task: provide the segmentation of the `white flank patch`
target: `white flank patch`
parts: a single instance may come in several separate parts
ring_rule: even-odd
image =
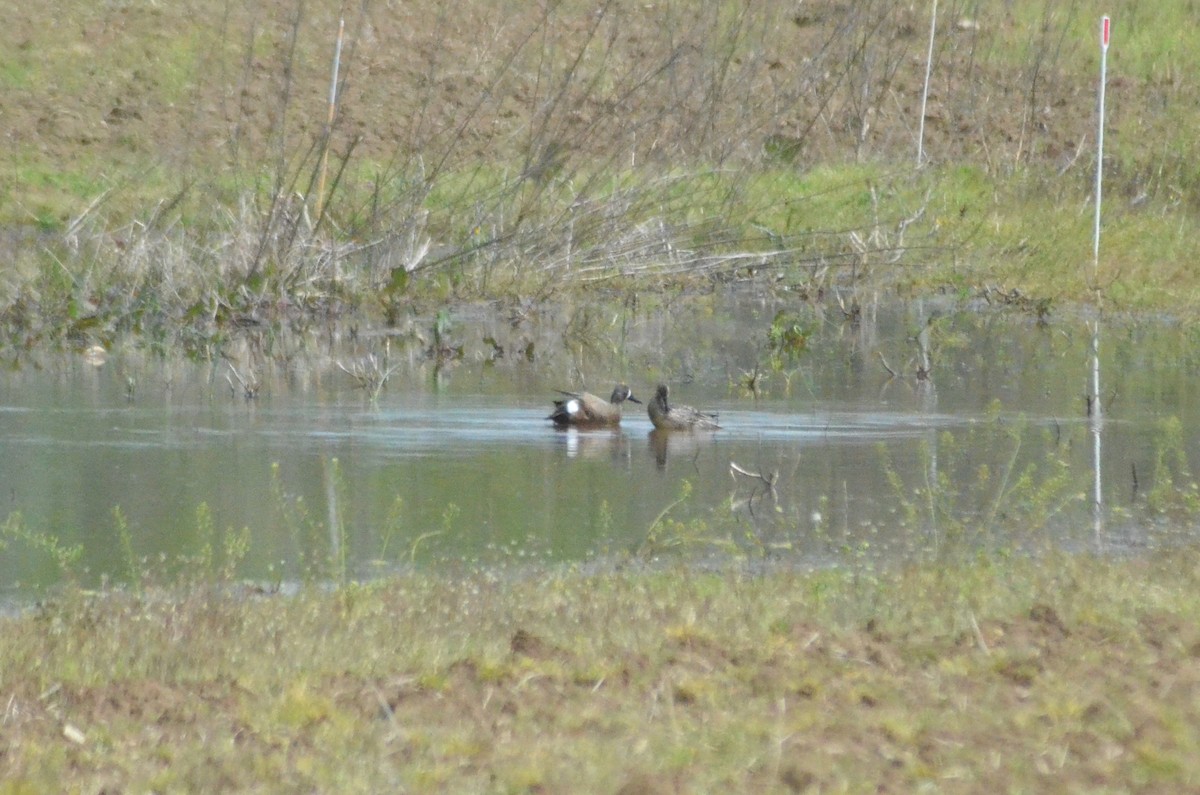
[[[572,399],[566,403],[566,410],[568,414],[573,416],[579,412],[581,408],[580,400]]]

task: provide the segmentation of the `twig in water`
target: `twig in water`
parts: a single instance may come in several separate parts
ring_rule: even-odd
[[[778,471],[774,471],[769,475],[750,471],[742,467],[735,462],[730,461],[731,476],[736,480],[738,474],[758,480],[763,484],[763,495],[769,494],[773,500],[777,498],[776,483],[779,475]],[[747,502],[747,507],[751,515],[754,516],[753,505],[753,498],[758,495],[758,488],[756,484]]]
[[[369,390],[372,402],[377,400],[380,392],[394,372],[399,369],[399,365],[386,367],[386,358],[382,365],[374,354],[368,354],[364,359],[354,362],[349,368],[340,361],[335,362],[339,368],[357,381],[358,388]]]
[[[742,384],[743,388],[749,390],[756,400],[760,398],[762,389],[761,387],[762,383],[766,378],[766,374],[761,371],[760,366],[756,361],[753,372],[743,372],[742,377]]]
[[[260,384],[256,377],[251,373],[248,380],[241,375],[233,364],[233,363],[227,360],[227,364],[230,370],[239,383],[242,389],[244,399],[251,400],[256,398],[260,388]],[[232,380],[227,372],[226,379],[231,388],[231,394],[236,395],[236,389]]]
[[[889,364],[881,351],[877,351],[877,355],[878,355],[882,365],[889,374],[891,378],[896,378],[898,374]]]

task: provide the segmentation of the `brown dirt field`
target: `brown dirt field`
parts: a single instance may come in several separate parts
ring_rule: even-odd
[[[347,12],[342,97],[333,148],[380,165],[411,169],[418,158],[426,175],[441,167],[516,159],[528,169],[560,168],[565,162],[669,163],[747,161],[781,150],[797,162],[915,156],[916,120],[924,71],[927,19],[908,5],[886,2],[854,4],[824,1],[746,8],[639,3],[559,4],[548,11],[531,4],[460,3],[451,11],[437,3],[371,4]],[[51,20],[31,5],[11,8],[0,41],[25,76],[0,94],[9,145],[24,158],[61,164],[162,165],[175,171],[221,165],[238,169],[273,161],[282,143],[290,158],[306,151],[323,129],[338,10],[332,3],[308,4],[295,26],[295,5],[113,4],[75,6]],[[971,19],[944,9],[927,119],[927,150],[934,159],[1004,164],[1069,159],[1091,132],[1092,82],[1066,73],[1060,65],[1083,46],[1056,17],[1052,31],[1027,33],[1031,56],[1013,58],[996,36],[1011,23],[1002,5]],[[1112,86],[1114,107],[1128,86]]]

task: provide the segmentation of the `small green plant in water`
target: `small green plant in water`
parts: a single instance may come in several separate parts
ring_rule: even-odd
[[[215,536],[214,523],[211,511],[207,503],[202,501],[196,508],[196,519],[197,537],[203,540],[199,553],[199,570],[204,572],[207,579],[210,583],[216,581],[215,560]]]
[[[461,508],[455,503],[451,502],[446,505],[442,517],[442,528],[424,533],[417,537],[410,546],[409,555],[410,562],[415,562],[419,548],[425,541],[439,536],[451,534],[454,522],[461,513]]]
[[[320,522],[313,517],[308,510],[304,498],[300,495],[293,497],[285,491],[279,463],[273,461],[271,471],[271,491],[273,502],[281,523],[292,537],[293,545],[300,555],[298,576],[306,580],[320,579],[323,575],[320,559],[306,551],[318,549],[323,536]]]
[[[381,560],[386,560],[388,552],[392,539],[402,526],[404,502],[402,497],[396,495],[389,509],[383,528],[381,543],[378,555]]]
[[[763,383],[769,374],[781,375],[785,381],[784,391],[790,394],[792,378],[796,371],[797,360],[807,351],[812,329],[797,313],[781,309],[774,317],[766,333],[765,361],[756,362],[753,372],[743,373],[742,387],[756,397],[763,392]]]
[[[238,568],[249,552],[251,543],[251,534],[249,526],[243,526],[240,531],[235,531],[232,526],[226,528],[224,536],[224,551],[225,557],[221,571],[221,581],[227,583],[234,581]]]
[[[78,585],[78,562],[83,552],[82,545],[65,545],[56,537],[50,534],[32,530],[24,525],[22,513],[13,511],[0,526],[0,549],[7,548],[7,542],[17,542],[31,549],[46,553],[53,561],[65,580],[73,584]]]
[[[1047,437],[1040,458],[1031,458],[1024,440],[1030,428],[1024,418],[1002,418],[998,402],[989,407],[989,420],[959,436],[947,430],[919,445],[921,464],[917,484],[913,486],[893,461],[885,444],[879,446],[885,476],[900,508],[903,527],[930,534],[933,552],[942,552],[945,545],[975,547],[1001,535],[1007,543],[1015,532],[1026,536],[1042,528],[1069,504],[1083,500],[1084,488],[1079,474],[1072,472],[1065,455],[1067,443]],[[986,452],[989,460],[979,460]],[[1001,452],[998,465],[994,457]]]
[[[708,524],[701,519],[695,519],[689,522],[683,522],[668,516],[673,510],[690,499],[692,492],[692,484],[684,479],[681,483],[679,497],[664,507],[650,524],[645,537],[636,550],[637,557],[650,558],[667,550],[695,544],[700,542],[711,543]]]
[[[442,517],[442,532],[449,534],[451,532],[454,522],[463,510],[455,503],[452,502],[447,504]]]
[[[773,319],[767,334],[767,338],[771,357],[772,369],[779,371],[785,363],[792,363],[807,350],[808,342],[811,335],[811,329],[796,313],[780,310]]]
[[[1159,514],[1174,514],[1195,515],[1200,509],[1200,489],[1191,472],[1183,444],[1184,436],[1181,422],[1178,417],[1168,417],[1158,421],[1155,434],[1153,476],[1153,485],[1146,498],[1149,508]]]
[[[140,563],[135,554],[133,548],[132,534],[127,521],[119,506],[114,506],[111,511],[115,529],[122,551],[126,567],[129,583],[135,594],[141,596],[144,589],[144,578]]]
[[[345,586],[348,580],[348,541],[347,532],[339,510],[340,496],[343,490],[340,463],[336,456],[329,459],[324,472],[330,548],[328,564],[335,580],[341,586]]]
[[[198,569],[209,585],[226,584],[234,582],[241,564],[249,553],[251,541],[250,527],[245,526],[239,531],[235,531],[232,526],[227,527],[220,541],[220,548],[223,555],[219,568],[217,564],[217,554],[218,540],[211,509],[206,502],[200,502],[196,509],[197,536],[203,540],[199,554],[199,562]]]
[[[610,536],[612,530],[613,522],[612,512],[607,500],[602,500],[597,511],[596,527],[599,538],[606,538]]]

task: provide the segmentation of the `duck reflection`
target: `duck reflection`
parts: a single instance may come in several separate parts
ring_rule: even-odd
[[[590,430],[569,426],[557,429],[556,437],[564,447],[568,458],[590,459],[594,460],[608,457],[615,461],[626,460],[630,457],[629,440],[625,433],[618,428],[605,428]]]
[[[648,435],[649,446],[655,458],[656,464],[659,469],[665,469],[669,457],[690,461],[694,460],[703,446],[711,442],[716,434],[709,432],[700,431],[690,432],[673,432],[668,430],[654,429]]]

